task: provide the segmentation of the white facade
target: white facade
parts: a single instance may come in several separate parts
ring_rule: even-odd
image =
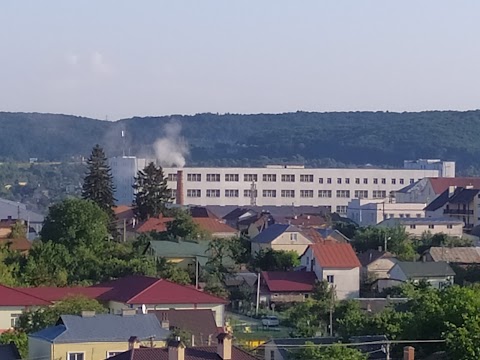
[[[352,269],[338,268],[324,268],[316,261],[313,249],[309,247],[300,258],[301,266],[305,266],[307,271],[311,271],[315,272],[317,279],[327,281],[335,287],[336,295],[338,300],[358,298],[360,289],[360,267],[350,268]]]
[[[353,199],[348,203],[347,213],[347,217],[351,219],[361,226],[374,226],[387,219],[418,218],[425,218],[425,213],[424,208],[426,207],[426,203],[402,203],[390,202],[389,199]]]
[[[443,161],[439,159],[420,159],[416,160],[404,160],[404,168],[407,169],[432,170],[437,170],[440,172],[438,177],[455,177],[455,162],[451,161]]]
[[[442,233],[454,237],[463,237],[463,229],[464,223],[461,221],[452,219],[424,218],[419,218],[417,219],[389,219],[382,222],[378,225],[389,227],[401,226],[405,228],[406,233],[414,237],[420,237],[425,233],[435,234]]]

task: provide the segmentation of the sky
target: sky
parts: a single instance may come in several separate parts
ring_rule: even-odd
[[[465,110],[480,108],[480,1],[408,0],[396,1],[374,0],[289,0],[192,0],[188,1],[58,0],[2,0],[0,4],[0,111],[61,113],[113,120],[135,116],[211,113],[275,113],[301,111],[380,111]]]

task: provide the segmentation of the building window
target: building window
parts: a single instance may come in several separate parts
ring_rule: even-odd
[[[364,178],[363,181],[364,184],[368,184],[368,178]]]
[[[350,184],[350,178],[345,178],[345,184]]]
[[[427,226],[429,227],[427,228],[431,229],[434,229],[436,227],[432,224],[431,224]]]
[[[405,214],[406,219],[407,218],[410,218],[411,217],[409,213]]]
[[[396,184],[396,179],[391,179],[391,184],[394,185]]]
[[[319,178],[319,184],[323,184],[324,182],[323,178]]]
[[[416,225],[412,224],[411,226],[410,224],[410,229],[416,229]]]
[[[108,351],[107,354],[107,358],[109,358],[120,354],[126,351]]]
[[[244,174],[244,181],[247,182],[256,182],[258,181],[258,177],[257,174]]]
[[[381,181],[382,184],[386,184],[386,178],[382,178]]]
[[[220,180],[220,174],[207,174],[206,177],[206,181],[209,182],[219,182]]]
[[[300,182],[308,182],[313,183],[314,179],[314,176],[312,175],[307,174],[305,175],[300,175]]]
[[[342,179],[341,178],[337,178],[337,184],[342,184]]]
[[[187,181],[196,182],[200,182],[201,180],[201,174],[187,174]]]
[[[218,189],[207,189],[206,192],[206,196],[212,198],[219,198],[220,196],[220,190]]]
[[[339,198],[349,198],[350,196],[350,191],[348,190],[337,190],[336,193],[336,197]]]
[[[225,197],[229,197],[229,198],[233,197],[237,197],[238,199],[239,195],[239,190],[233,189],[226,189],[225,192]]]
[[[331,178],[327,178],[327,184],[331,184],[332,183],[332,179]]]
[[[314,191],[312,190],[300,190],[300,197],[305,198],[313,198],[314,194]]]
[[[262,193],[263,197],[272,198],[276,197],[276,190],[263,190]]]
[[[421,218],[422,216],[422,214],[416,214],[417,219],[418,218]]]
[[[318,197],[323,198],[331,198],[332,196],[332,191],[330,190],[318,190]]]
[[[402,186],[404,184],[404,180],[402,177],[400,180],[399,178],[399,182]]]
[[[228,182],[238,182],[239,180],[239,174],[225,174],[225,181]]]
[[[297,233],[290,233],[290,240],[293,241],[297,241]]]
[[[453,225],[451,224],[447,224],[447,229],[453,229]]]
[[[282,175],[281,176],[281,181],[284,182],[295,182],[295,175],[291,174],[284,174]]]
[[[336,206],[336,212],[339,214],[346,214],[347,212],[347,206]]]
[[[199,189],[188,189],[187,192],[187,197],[193,198],[197,198],[201,197],[201,190]]]
[[[373,184],[378,184],[378,178],[374,178],[373,180]]]
[[[18,325],[18,321],[19,321],[20,314],[11,314],[11,327],[14,328]]]
[[[364,198],[368,198],[368,191],[366,190],[355,190],[354,194],[355,196],[355,198],[359,198],[360,199]]]
[[[177,173],[169,173],[168,176],[168,181],[177,181]]]
[[[330,284],[334,284],[334,275],[327,275],[327,282]]]
[[[244,190],[244,197],[250,197],[248,198],[252,197],[252,191],[251,189],[248,189]],[[257,197],[258,195],[258,191],[256,190],[254,190],[254,197]]]
[[[410,179],[410,184],[413,184],[415,182],[414,179]]]
[[[68,360],[85,360],[84,353],[82,352],[69,352],[68,355]]]
[[[169,189],[170,194],[170,198],[174,199],[176,198],[177,190],[175,189]]]
[[[355,182],[356,184],[360,184],[360,178],[355,178]]]
[[[263,181],[266,182],[276,182],[276,174],[263,174]]]
[[[400,214],[399,215],[400,218],[404,218],[404,214],[402,213]]]
[[[373,192],[372,197],[375,198],[386,198],[386,191],[382,190],[373,190]]]
[[[295,191],[293,190],[281,190],[281,197],[286,198],[291,198],[295,197]]]
[[[270,360],[275,360],[275,352],[274,350],[270,350]]]

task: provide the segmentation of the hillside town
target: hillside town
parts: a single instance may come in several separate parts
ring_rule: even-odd
[[[298,165],[270,166],[263,168],[164,168],[156,162],[129,156],[108,158],[97,144],[88,160],[81,198],[69,198],[51,206],[46,217],[29,211],[20,203],[0,200],[1,281],[0,294],[1,359],[89,360],[118,359],[188,359],[263,359],[268,360],[311,359],[461,359],[468,343],[458,337],[465,331],[474,331],[465,314],[476,314],[480,290],[475,284],[480,281],[480,178],[455,176],[455,162],[427,159],[405,161],[402,168],[313,169]]]

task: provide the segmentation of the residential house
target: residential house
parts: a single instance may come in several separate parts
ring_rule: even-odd
[[[23,254],[27,254],[28,253],[32,246],[32,242],[27,239],[24,237],[20,237],[18,238],[0,238],[0,247],[4,246],[5,247],[9,248],[11,250],[19,252]]]
[[[432,247],[425,251],[422,256],[423,261],[430,262],[445,262],[456,265],[464,267],[472,266],[476,266],[480,265],[480,247],[455,247],[451,248],[447,247]]]
[[[423,281],[428,282],[433,288],[441,289],[447,286],[453,285],[454,281],[455,273],[448,263],[444,262],[405,262],[399,261],[389,272],[389,278],[394,281],[401,282],[411,281],[415,283]]]
[[[276,303],[280,303],[301,302],[310,297],[314,289],[315,283],[317,279],[315,273],[302,271],[263,271],[260,276],[261,280],[260,295],[260,302],[269,304]]]
[[[316,230],[324,240],[333,240],[333,241],[345,243],[345,242],[349,243],[351,240],[338,230],[330,228],[326,228],[322,229],[316,229]]]
[[[378,226],[390,227],[390,228],[399,226],[403,227],[410,236],[419,238],[428,233],[432,235],[442,233],[454,237],[463,237],[463,229],[464,223],[460,220],[452,218],[443,218],[414,218],[392,219],[388,219],[381,222]]]
[[[223,333],[217,336],[217,344],[212,346],[204,346],[186,347],[182,341],[174,340],[169,341],[167,347],[163,348],[143,348],[135,346],[128,351],[111,358],[111,360],[259,360],[255,356],[232,344],[232,339],[231,335]]]
[[[359,297],[360,281],[360,269],[361,265],[351,245],[347,243],[339,243],[332,241],[326,241],[322,243],[311,244],[300,257],[301,265],[305,267],[307,272],[314,272],[318,280],[325,280],[330,284],[335,287],[336,295],[339,300],[355,298]]]
[[[291,250],[296,251],[299,255],[304,252],[308,245],[312,244],[314,242],[309,238],[308,238],[303,234],[301,229],[293,225],[273,224],[264,230],[252,239],[251,240],[251,247],[252,255],[254,255],[262,250],[266,250],[270,249],[275,250]]]
[[[391,253],[383,251],[371,249],[357,255],[362,267],[360,275],[361,283],[363,284],[370,283],[377,279],[381,279],[388,278],[388,273],[391,269],[397,262],[397,260]]]
[[[22,358],[15,343],[11,342],[8,344],[4,344],[0,345],[0,359],[3,360],[21,360]]]
[[[196,263],[203,267],[211,257],[209,250],[208,242],[202,241],[197,242],[195,241],[183,241],[185,240],[171,241],[166,240],[164,241],[150,241],[145,250],[144,253],[160,258],[164,258],[170,262],[174,263],[183,268],[192,270],[194,272]]]
[[[170,334],[169,330],[164,328],[154,314],[136,314],[136,310],[126,310],[122,315],[104,314],[95,314],[95,312],[84,312],[81,316],[71,315],[62,315],[56,325],[28,335],[29,358],[34,359],[57,360],[104,360],[129,350],[129,339],[135,336],[140,345],[161,347],[165,345]]]
[[[27,236],[30,241],[37,238],[43,226],[44,217],[40,214],[28,210],[25,204],[20,203],[4,199],[0,199],[0,221],[21,221],[28,225],[29,230]]]
[[[418,218],[425,217],[425,213],[424,209],[427,203],[402,203],[394,202],[389,199],[380,198],[376,199],[369,199],[362,198],[358,199],[353,199],[348,203],[347,212],[347,217],[361,226],[374,226],[387,219],[398,218]]]
[[[211,310],[205,309],[177,310],[171,309],[169,310],[162,310],[152,311],[148,312],[155,315],[161,323],[163,327],[172,330],[178,329],[187,332],[191,337],[189,340],[191,346],[201,346],[212,345],[217,336],[224,330],[218,327],[215,321],[214,313]]]

